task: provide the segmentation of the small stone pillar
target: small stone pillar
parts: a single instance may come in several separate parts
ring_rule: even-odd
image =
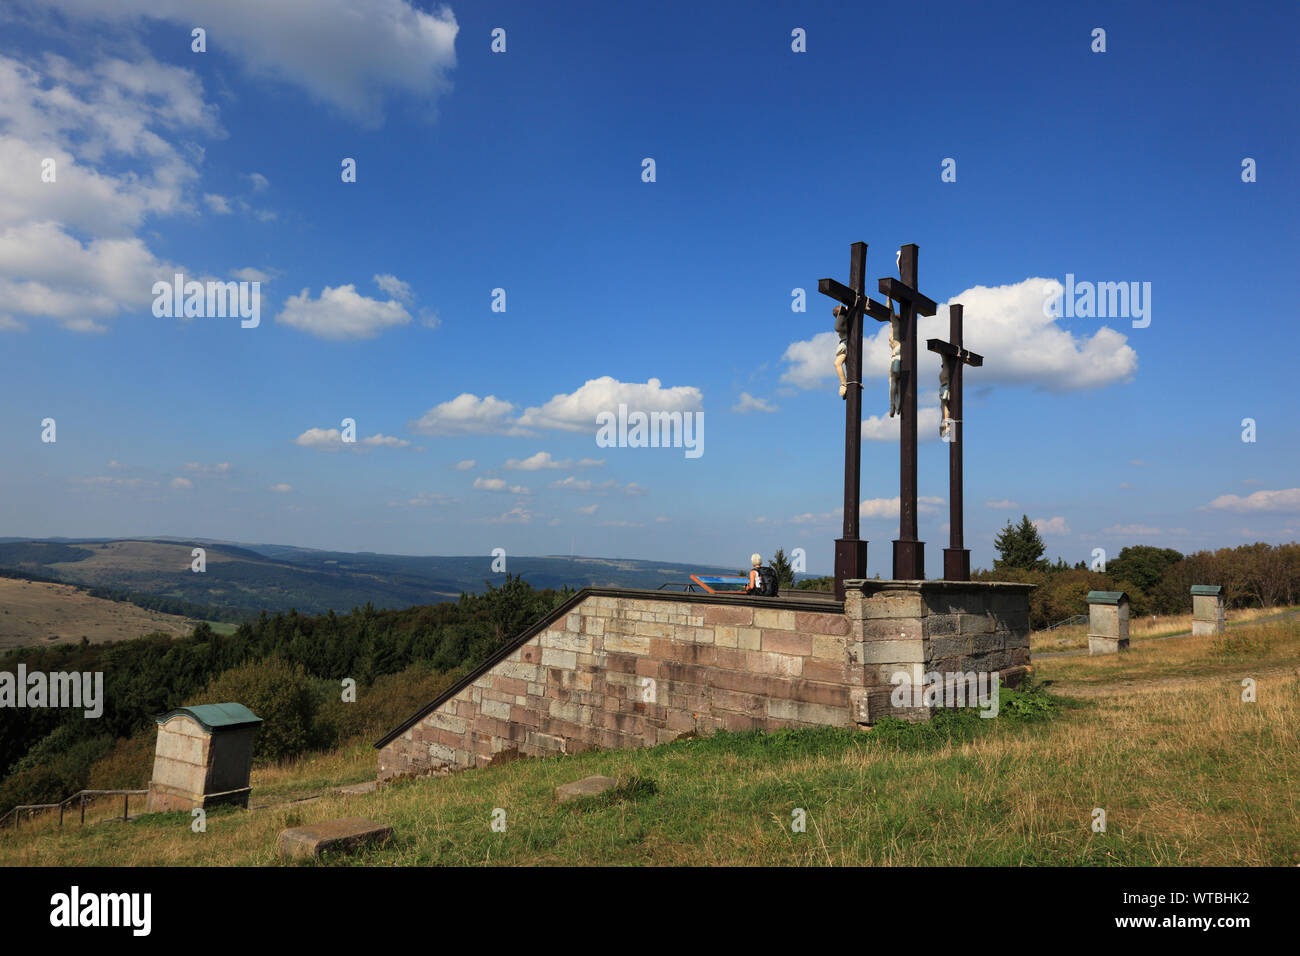
[[[1192,636],[1216,635],[1221,634],[1224,628],[1224,615],[1223,590],[1222,586],[1212,585],[1192,585],[1191,590],[1193,606]]]
[[[158,812],[203,808],[220,804],[233,804],[247,808],[253,747],[262,720],[238,702],[179,708],[155,719],[159,726],[154,767],[149,787],[147,812]]]
[[[1124,591],[1090,591],[1087,596],[1089,607],[1089,655],[1112,654],[1129,647],[1129,599]]]

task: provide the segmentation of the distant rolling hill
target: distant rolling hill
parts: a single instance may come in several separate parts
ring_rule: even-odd
[[[91,643],[124,640],[158,632],[175,635],[189,634],[197,622],[192,619],[145,609],[132,604],[95,597],[71,585],[59,584],[0,577],[0,652],[22,646],[77,643],[84,637]]]
[[[295,608],[304,613],[343,612],[370,602],[377,608],[401,608],[455,599],[463,592],[478,593],[489,583],[503,583],[506,575],[492,572],[490,556],[408,556],[324,551],[280,545],[254,545],[168,538],[164,539],[0,540],[0,567],[95,588],[119,597],[151,596],[148,606],[189,616],[254,616],[264,609],[272,613]],[[689,573],[735,573],[737,569],[636,560],[562,556],[528,557],[508,557],[508,570],[538,589],[589,586],[652,587],[689,581]],[[206,549],[206,572],[191,571],[193,547]],[[203,615],[203,609],[215,609],[220,615]]]

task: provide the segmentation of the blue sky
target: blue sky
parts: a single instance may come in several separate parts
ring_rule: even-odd
[[[1295,6],[1274,4],[1076,5],[595,4],[432,5],[407,1],[225,2],[47,0],[10,7],[0,33],[0,200],[0,535],[170,535],[415,554],[577,553],[743,566],[750,552],[804,547],[810,571],[829,571],[841,520],[844,407],[835,391],[831,302],[815,291],[820,276],[847,281],[849,243],[866,240],[869,292],[904,242],[920,245],[920,287],[934,301],[964,303],[967,345],[986,359],[966,376],[966,535],[975,565],[990,565],[997,529],[1023,513],[1040,522],[1050,555],[1074,561],[1139,542],[1187,550],[1300,537],[1300,423],[1289,413],[1294,315],[1286,297],[1297,251]],[[870,572],[886,575],[897,524],[897,444],[887,418],[868,421],[863,449],[863,536],[870,540]],[[155,317],[152,286],[179,268],[190,278],[261,281],[261,325],[245,329],[237,319]],[[935,577],[947,542],[947,447],[937,440],[937,365],[921,350],[921,533]],[[704,450],[597,447],[595,414],[618,405],[705,413]],[[1043,285],[1075,281],[1150,283],[1150,325],[1135,329],[1129,317],[1046,318]],[[887,416],[886,343],[870,322],[864,415]],[[342,419],[355,419],[357,444],[338,441]],[[947,334],[945,307],[920,336]],[[193,27],[206,29],[206,53],[191,51]],[[342,159],[356,159],[356,183],[341,181]],[[42,182],[42,158],[56,159],[56,182]],[[57,442],[40,441],[44,418],[56,420]],[[807,311],[791,310],[793,289],[806,289]],[[491,51],[493,29],[505,29],[506,52]],[[806,31],[806,53],[792,51],[792,30]],[[1255,160],[1257,182],[1242,182],[1244,158]]]

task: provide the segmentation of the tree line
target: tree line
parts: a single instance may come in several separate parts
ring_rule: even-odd
[[[1008,522],[993,542],[998,553],[993,569],[973,571],[972,580],[1017,581],[1037,585],[1030,597],[1031,628],[1042,628],[1087,611],[1086,594],[1091,590],[1122,590],[1128,594],[1133,615],[1173,615],[1191,612],[1190,587],[1194,584],[1222,585],[1226,608],[1264,608],[1300,605],[1300,543],[1271,545],[1264,542],[1185,554],[1174,549],[1145,545],[1125,546],[1116,557],[1092,567],[1083,560],[1071,565],[1058,557],[1054,563],[1044,559],[1046,547],[1033,522],[1025,514],[1018,523]],[[782,549],[772,559],[783,589],[833,590],[833,577],[805,578],[796,583]]]
[[[1116,557],[1091,567],[1082,560],[1071,566],[1059,558],[1052,564],[1044,559],[1045,545],[1032,521],[1025,515],[1017,525],[1009,522],[994,540],[999,556],[992,571],[982,570],[971,575],[976,580],[1020,581],[1037,585],[1030,599],[1032,628],[1042,628],[1077,614],[1087,613],[1086,595],[1089,590],[1122,590],[1128,595],[1133,616],[1189,614],[1192,608],[1190,589],[1193,584],[1222,585],[1226,608],[1268,608],[1300,604],[1300,543],[1272,545],[1263,542],[1184,555],[1175,549],[1145,545],[1125,546]]]

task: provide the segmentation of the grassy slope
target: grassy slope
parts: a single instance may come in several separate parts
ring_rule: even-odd
[[[1244,627],[1223,637],[1151,643],[1117,658],[1075,658],[1046,661],[1038,672],[1061,697],[1055,714],[1039,719],[1015,719],[1005,696],[1002,719],[953,714],[924,727],[883,727],[866,734],[830,730],[770,735],[721,735],[637,751],[597,752],[411,781],[358,797],[328,793],[317,800],[210,815],[207,833],[191,833],[188,814],[170,814],[55,832],[48,821],[0,838],[0,864],[273,864],[280,828],[359,814],[395,826],[390,844],[324,865],[500,864],[1205,865],[1295,865],[1299,862],[1300,698],[1300,623],[1289,621]],[[375,754],[362,743],[340,752],[254,773],[254,803],[288,798],[373,776]],[[553,801],[554,786],[596,772],[624,781],[622,795],[560,806]],[[1258,681],[1258,702],[1241,702],[1240,681],[1249,675]],[[790,832],[793,809],[807,810],[807,833]],[[1092,808],[1107,810],[1107,833],[1093,833]],[[506,810],[506,833],[488,827],[494,808]]]
[[[92,643],[126,640],[155,632],[177,635],[190,634],[196,622],[191,619],[92,596],[71,586],[0,577],[0,651],[26,646],[78,643],[83,635]]]

